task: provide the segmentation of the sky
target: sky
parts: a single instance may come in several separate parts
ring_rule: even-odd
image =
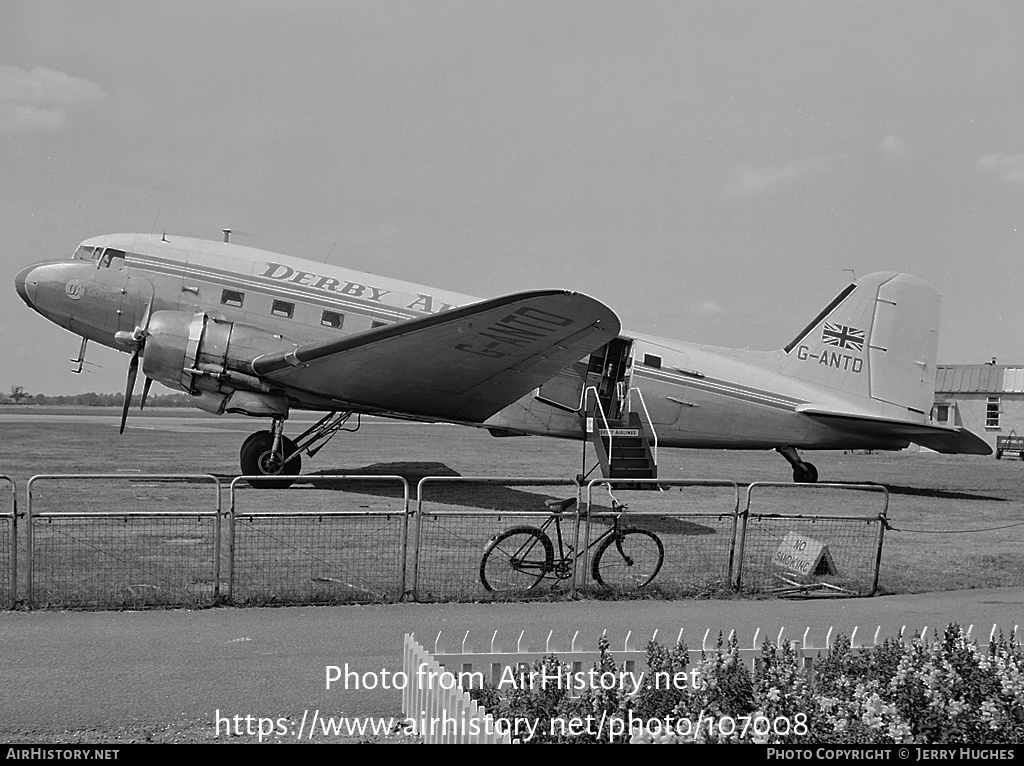
[[[156,232],[219,239],[225,227],[239,243],[486,298],[531,288],[580,290],[612,306],[628,330],[713,345],[769,350],[788,343],[852,277],[883,270],[912,272],[944,294],[938,363],[1024,363],[1024,9],[1016,0],[701,1],[513,0],[196,2],[1,0],[0,10],[0,291],[1,392],[15,386],[50,395],[123,390],[129,356],[91,346],[85,374],[70,374],[79,339],[30,311],[14,293],[14,274],[30,263],[67,257],[87,237],[114,232]]]

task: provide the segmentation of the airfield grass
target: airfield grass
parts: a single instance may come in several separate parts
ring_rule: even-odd
[[[452,426],[366,421],[356,434],[341,434],[302,469],[308,482],[288,490],[239,492],[240,509],[255,513],[244,532],[275,555],[236,560],[236,603],[264,603],[396,600],[404,504],[400,482],[338,487],[330,477],[345,473],[405,476],[415,497],[416,482],[424,476],[473,477],[483,476],[572,478],[583,468],[582,444],[541,438],[495,439],[483,431]],[[898,453],[807,452],[823,482],[885,485],[890,492],[878,593],[907,593],[1024,585],[1024,462],[907,451]],[[99,473],[214,474],[226,486],[237,473],[238,445],[262,423],[242,418],[216,418],[182,410],[157,410],[146,418],[132,412],[125,435],[117,435],[117,412],[103,408],[51,409],[17,408],[38,414],[88,415],[87,422],[11,416],[15,408],[0,408],[0,428],[6,448],[0,471],[17,482],[19,510],[24,510],[26,481],[38,474]],[[417,596],[424,600],[491,598],[479,583],[479,560],[488,539],[499,530],[524,522],[514,514],[538,511],[545,497],[571,497],[572,486],[448,484],[431,487],[422,526]],[[665,566],[648,594],[657,597],[732,596],[725,586],[729,530],[722,518],[734,505],[731,490],[718,487],[662,492],[615,492],[631,506],[623,523],[654,529],[665,543]],[[62,479],[36,485],[38,510],[94,512],[144,507],[148,510],[212,510],[209,485],[152,482],[125,486]],[[123,606],[159,605],[147,583],[180,578],[167,592],[193,594],[198,605],[210,596],[213,576],[209,563],[188,564],[189,555],[209,545],[207,518],[169,520],[182,526],[162,531],[163,547],[155,543],[150,556],[153,570],[119,575],[139,584]],[[790,482],[789,464],[773,452],[734,452],[715,450],[661,450],[659,479]],[[880,493],[785,487],[755,489],[752,512],[871,517],[882,507]],[[860,558],[871,557],[878,524],[860,526],[856,543]],[[283,535],[274,516],[296,509],[313,513]],[[788,522],[768,534],[767,552],[795,522]],[[82,568],[96,565],[87,549],[73,553]],[[0,487],[0,512],[9,510],[10,499]],[[858,571],[854,589],[864,591],[865,571]],[[597,597],[604,593],[589,586],[581,595]],[[565,597],[567,582],[555,588],[556,597]],[[835,562],[844,575],[852,568],[844,561]],[[607,507],[608,498],[597,496],[594,504]],[[478,516],[481,509],[503,515]],[[53,582],[55,593],[69,584]],[[588,447],[586,468],[594,463]],[[605,528],[595,522],[594,537]],[[546,584],[539,596],[552,594]]]

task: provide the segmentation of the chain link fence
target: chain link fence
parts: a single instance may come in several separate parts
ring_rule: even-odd
[[[493,594],[481,580],[482,557],[490,541],[512,527],[540,527],[555,516],[546,505],[547,501],[577,500],[579,488],[573,480],[546,478],[427,477],[418,482],[417,493],[412,598],[424,601],[489,599]],[[551,588],[537,589],[537,578],[526,575],[499,587],[506,596],[540,595]],[[562,513],[560,522],[563,534],[574,534],[575,512]],[[556,590],[567,594],[572,586],[567,577],[550,580]]]
[[[312,604],[399,601],[405,593],[410,495],[408,482],[401,476],[318,476],[286,490],[252,489],[241,476],[230,484],[230,502],[228,600],[238,604]]]
[[[130,608],[210,605],[219,599],[220,483],[215,477],[200,475],[102,475],[50,475],[34,477],[28,481],[27,498],[28,602],[30,606],[92,608]]]
[[[593,480],[586,488],[590,510],[587,539],[590,543],[609,531],[616,517],[621,528],[643,530],[656,536],[663,546],[663,561],[657,576],[643,587],[648,594],[679,598],[728,590],[732,581],[740,494],[737,483],[729,481],[646,480],[620,480]],[[581,584],[600,593],[617,587],[611,583],[599,584],[593,560],[599,545],[578,566]],[[616,560],[616,551],[609,547],[605,561]],[[613,512],[615,505],[626,506],[621,515]],[[628,591],[634,583],[625,583],[618,589]]]
[[[879,567],[888,507],[888,490],[882,485],[753,483],[746,489],[745,522],[740,526],[739,563],[736,579],[737,588],[752,592],[784,594],[873,595],[877,589]]]
[[[0,609],[15,607],[17,600],[18,566],[18,552],[16,486],[14,480],[7,476],[0,476]],[[9,486],[9,492],[4,491],[2,482]]]
[[[503,477],[424,477],[413,502],[408,481],[400,476],[315,475],[302,478],[288,490],[252,489],[241,476],[228,487],[229,511],[221,513],[221,485],[214,476],[118,475],[40,475],[29,480],[25,554],[28,606],[87,608],[202,606],[222,602],[257,605],[392,602],[408,597],[420,601],[445,601],[630,596],[638,592],[670,599],[740,590],[783,595],[872,595],[876,590],[889,493],[880,485],[752,483],[742,496],[734,481],[596,480],[580,487],[574,479]],[[9,510],[0,504],[0,602],[13,605],[18,599],[16,489],[10,479]]]

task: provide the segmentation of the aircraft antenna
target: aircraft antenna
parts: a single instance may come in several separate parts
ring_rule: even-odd
[[[337,242],[334,242],[328,254],[325,258],[323,262],[327,263],[336,246]]]
[[[233,233],[235,236],[250,237],[254,237],[257,235],[247,232],[234,230],[229,228],[224,228],[226,229],[222,229],[223,235],[223,242],[228,244],[229,238]]]

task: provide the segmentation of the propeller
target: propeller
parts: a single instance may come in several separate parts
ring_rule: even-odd
[[[115,334],[116,339],[133,350],[129,365],[119,433],[123,434],[138,373],[139,361],[143,353],[151,316],[152,298],[147,304],[140,324],[131,333],[121,332]],[[145,399],[148,394],[152,380],[147,376],[140,408],[144,407]]]
[[[140,404],[140,411],[144,410],[144,408],[153,380],[147,376],[145,379],[144,387]]]
[[[133,353],[129,366],[125,396],[123,406],[119,433],[123,434],[126,425],[126,421],[137,376],[141,349],[141,344],[140,348]]]

